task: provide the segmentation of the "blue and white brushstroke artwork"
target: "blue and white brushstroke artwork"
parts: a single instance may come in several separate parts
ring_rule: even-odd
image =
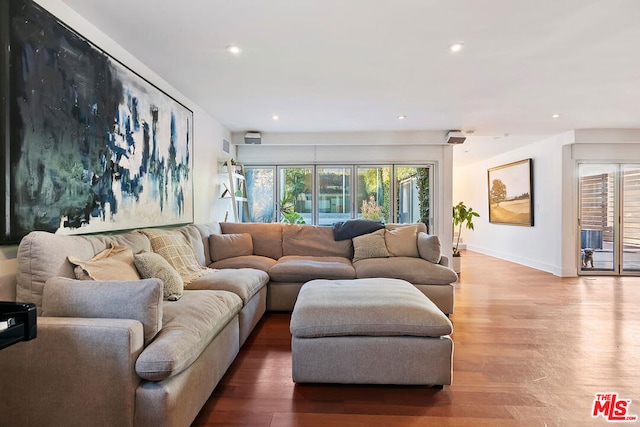
[[[11,59],[11,234],[23,235],[32,230],[44,230],[66,234],[79,234],[193,222],[192,146],[194,113],[57,21],[49,14],[31,3],[24,3],[22,7],[12,7]]]

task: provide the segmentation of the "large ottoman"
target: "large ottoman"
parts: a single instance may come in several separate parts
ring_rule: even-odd
[[[292,337],[292,369],[293,381],[297,383],[400,384],[444,386],[452,383],[452,370],[453,343],[449,335],[453,332],[452,324],[439,308],[414,286],[404,280],[380,278],[370,279],[336,280],[319,279],[305,283],[299,293],[292,315],[290,326]]]

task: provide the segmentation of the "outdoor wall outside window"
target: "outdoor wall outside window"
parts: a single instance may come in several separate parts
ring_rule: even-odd
[[[279,202],[278,200],[279,212],[278,221],[290,223],[307,224],[313,224],[313,206],[314,202],[313,193],[313,167],[297,166],[293,167],[278,167],[279,173]]]
[[[318,225],[331,225],[339,221],[343,221],[351,219],[352,204],[351,183],[351,177],[352,167],[317,167],[317,199]]]
[[[397,198],[395,222],[402,223],[409,223],[424,222],[428,227],[430,215],[429,178],[429,168],[414,166],[395,166],[395,185]]]
[[[275,210],[275,167],[250,167],[245,167],[245,172],[249,204],[250,222],[272,223],[276,221]]]
[[[385,222],[390,222],[391,212],[391,176],[392,166],[357,166],[357,183],[356,218],[375,220],[381,220]]]

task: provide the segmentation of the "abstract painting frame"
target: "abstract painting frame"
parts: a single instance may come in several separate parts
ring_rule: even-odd
[[[0,208],[2,216],[0,244],[16,243],[31,230],[41,230],[64,234],[87,234],[159,226],[193,223],[193,112],[182,104],[82,36],[31,0],[0,1],[0,101],[0,147],[2,154],[0,181],[4,195]]]
[[[530,158],[519,161],[495,167],[488,169],[488,187],[489,223],[522,226],[534,226],[533,172],[533,162]]]

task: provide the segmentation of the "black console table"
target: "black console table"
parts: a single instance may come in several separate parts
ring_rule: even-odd
[[[31,303],[0,302],[0,350],[20,341],[27,341],[36,338],[37,332],[37,325],[36,306]]]

